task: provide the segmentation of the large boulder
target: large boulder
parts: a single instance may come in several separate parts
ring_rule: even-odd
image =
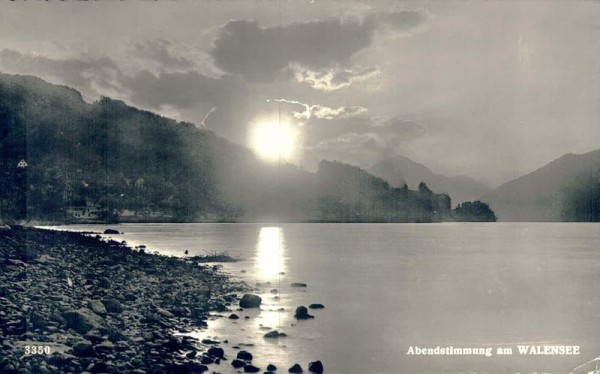
[[[77,310],[70,310],[63,313],[62,316],[67,322],[67,327],[72,328],[80,334],[84,334],[93,328],[97,328],[101,327],[103,323],[103,319],[94,313],[90,309],[82,308]]]
[[[261,297],[258,296],[253,294],[244,294],[239,304],[241,308],[256,308],[260,307],[262,301]]]
[[[302,373],[303,371],[302,367],[297,363],[288,369],[289,374],[290,373]]]

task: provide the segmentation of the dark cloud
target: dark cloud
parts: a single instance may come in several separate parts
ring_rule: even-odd
[[[164,68],[187,69],[193,67],[194,64],[188,59],[184,57],[176,56],[171,52],[172,43],[165,39],[156,39],[135,44],[133,51],[134,56],[157,63],[160,67]]]
[[[96,58],[86,57],[76,58],[56,59],[40,56],[35,56],[8,49],[4,49],[0,51],[0,68],[7,72],[23,74],[29,74],[44,77],[51,77],[58,80],[62,83],[78,89],[85,94],[96,96],[102,94],[98,91],[104,89],[111,90],[119,90],[119,82],[123,79],[123,75],[116,62],[108,57]]]
[[[300,23],[294,23],[279,27],[261,27],[256,21],[238,20],[230,21],[222,27],[212,49],[212,55],[217,66],[224,71],[233,74],[240,74],[250,81],[273,81],[287,68],[292,64],[298,64],[310,69],[320,69],[347,65],[354,54],[370,46],[375,32],[383,26],[397,30],[407,30],[424,21],[426,17],[419,11],[401,11],[385,15],[372,15],[360,20],[356,19],[346,20],[336,18]]]

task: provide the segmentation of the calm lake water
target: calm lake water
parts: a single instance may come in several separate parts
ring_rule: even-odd
[[[255,354],[255,365],[265,368],[267,363],[273,363],[284,373],[296,361],[307,371],[308,362],[320,359],[329,373],[453,373],[461,372],[520,373],[540,372],[564,373],[600,354],[600,226],[595,224],[529,223],[461,224],[122,224],[114,227],[126,233],[115,237],[134,245],[144,244],[152,251],[181,257],[186,248],[191,256],[211,250],[224,251],[243,259],[239,263],[225,264],[223,270],[253,286],[259,282],[256,292],[263,298],[262,310],[239,311],[240,320],[215,317],[209,323],[209,328],[198,332],[199,336],[230,340],[224,347],[232,358],[236,351],[227,346],[253,343],[252,347],[241,347]],[[494,348],[493,356],[407,356],[409,346]],[[520,344],[551,344],[580,345],[580,356],[521,356],[515,347]],[[292,317],[296,306],[322,302],[326,309],[311,311],[316,319],[298,322]],[[264,327],[275,328],[289,335],[274,342],[263,339]],[[60,228],[101,231],[105,226],[79,225]],[[235,373],[228,361],[210,370]],[[513,355],[495,355],[497,347],[513,348]],[[307,289],[289,287],[292,281],[308,283]],[[273,288],[278,288],[280,299],[274,300]]]

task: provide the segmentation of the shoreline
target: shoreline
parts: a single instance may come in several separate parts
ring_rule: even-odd
[[[249,287],[242,282],[235,282],[210,266],[201,264],[197,261],[135,251],[125,244],[112,240],[101,240],[99,236],[20,226],[0,228],[0,373],[53,373],[57,372],[126,373],[199,373],[210,370],[206,365],[221,360],[217,344],[175,334],[190,332],[207,326],[209,312],[235,308],[241,293]]]

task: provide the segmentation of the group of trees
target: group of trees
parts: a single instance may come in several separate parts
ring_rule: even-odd
[[[562,191],[561,208],[561,218],[563,221],[586,222],[600,222],[600,169],[595,172],[581,175],[571,183],[564,187]]]
[[[451,204],[451,198],[446,194],[437,194],[431,191],[425,183],[421,182],[417,190],[411,190],[405,185],[400,188],[393,188],[385,181],[372,175],[357,167],[337,162],[321,161],[317,174],[319,182],[318,203],[318,216],[320,221],[351,222],[435,222],[459,220],[470,221],[496,221],[495,216],[487,204],[480,202],[464,203],[452,211]]]

